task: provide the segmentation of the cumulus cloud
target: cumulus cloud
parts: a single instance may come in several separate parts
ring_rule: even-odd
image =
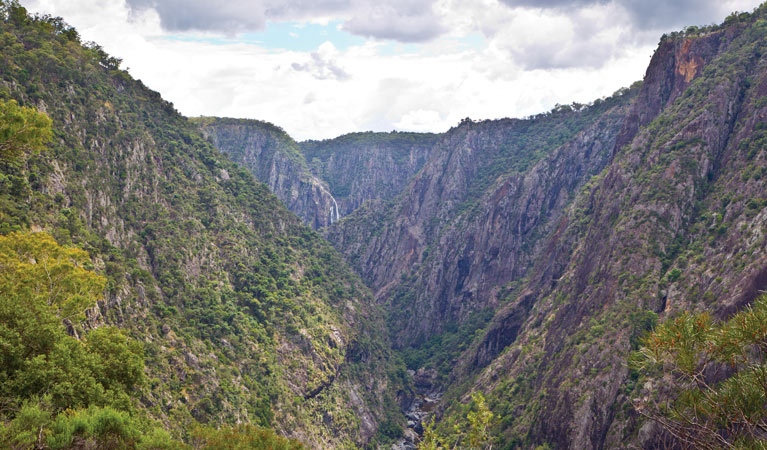
[[[335,55],[339,54],[331,42],[326,42],[320,45],[317,52],[311,52],[309,61],[302,63],[292,63],[291,66],[294,70],[301,72],[307,72],[317,79],[322,80],[335,79],[333,80],[344,81],[349,79],[350,75],[337,64]]]
[[[506,53],[518,65],[527,70],[548,70],[578,67],[597,68],[613,63],[634,49],[653,47],[664,32],[677,30],[689,25],[702,25],[721,22],[728,13],[737,10],[749,10],[758,4],[758,0],[509,0],[475,0],[470,7],[461,8],[461,0],[447,0],[451,9],[460,9],[472,19],[469,26],[482,32],[494,46]]]
[[[510,7],[522,7],[542,9],[554,9],[562,11],[569,11],[585,7],[602,6],[610,4],[620,7],[627,12],[635,26],[641,29],[648,28],[679,27],[679,26],[707,24],[714,20],[721,20],[721,14],[737,2],[717,0],[562,0],[499,0]]]
[[[403,130],[444,131],[466,117],[481,119],[524,116],[548,110],[557,103],[587,103],[641,79],[661,32],[643,26],[625,5],[628,0],[594,1],[576,0],[568,10],[553,0],[543,0],[548,7],[514,6],[494,0],[415,0],[411,9],[402,1],[401,17],[390,16],[366,0],[286,0],[230,1],[231,5],[207,11],[200,0],[177,1],[178,12],[189,9],[168,24],[173,11],[162,6],[158,0],[21,0],[31,11],[60,15],[77,28],[85,40],[98,41],[109,53],[123,59],[131,74],[175,104],[176,108],[187,116],[210,115],[261,119],[278,124],[297,139],[324,139],[350,132]],[[236,33],[240,26],[253,27],[264,21],[278,21],[277,17],[307,17],[312,23],[340,21],[342,28],[361,34],[376,26],[376,16],[388,23],[370,36],[395,33],[397,23],[421,16],[426,17],[423,27],[436,23],[442,28],[423,34],[443,33],[418,45],[397,46],[376,39],[358,40],[352,45],[335,47],[322,38],[307,50],[270,50],[253,41],[209,39],[213,33]],[[761,0],[723,0],[720,15],[704,19],[702,23],[722,21],[729,11],[753,9]],[[424,31],[401,29],[396,33],[400,42],[416,38],[405,35]],[[253,4],[258,6],[253,15],[225,25],[226,21],[244,15]],[[170,30],[205,29],[209,32],[173,32],[169,40]],[[181,33],[191,39],[177,39]]]
[[[229,33],[235,33],[248,30],[258,30],[263,28],[267,18],[263,8],[253,7],[252,1],[244,0],[230,0],[223,2],[193,1],[180,0],[127,0],[127,4],[135,11],[143,12],[148,9],[154,9],[159,15],[163,28],[173,31],[194,30],[214,30]]]
[[[359,2],[352,18],[344,24],[343,29],[352,33],[364,36],[396,40],[402,42],[419,42],[429,40],[441,34],[445,31],[433,9],[431,0],[399,0],[386,2]]]
[[[626,31],[625,22],[621,20],[621,14],[609,8],[595,8],[575,11],[569,14],[552,11],[521,9],[512,13],[507,26],[493,34],[493,45],[510,55],[519,66],[527,70],[545,69],[561,69],[575,67],[601,67],[624,55],[626,50],[634,48],[636,44],[625,41],[629,36]]]
[[[127,4],[135,11],[155,10],[161,19],[164,28],[171,31],[208,31],[232,34],[263,29],[267,21],[284,21],[314,19],[321,17],[341,17],[344,21],[344,30],[362,36],[383,39],[391,39],[403,42],[420,42],[432,39],[445,31],[433,9],[434,0],[391,0],[387,1],[371,0],[230,0],[223,2],[216,0],[127,0]]]

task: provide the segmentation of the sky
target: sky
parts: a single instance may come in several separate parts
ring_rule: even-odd
[[[122,68],[173,103],[182,114],[260,119],[279,125],[297,140],[324,139],[355,131],[445,131],[467,117],[476,120],[526,116],[550,110],[555,104],[586,103],[608,95],[642,78],[661,34],[693,25],[720,23],[731,11],[751,11],[761,0],[20,0],[32,12],[60,16],[79,30],[83,40],[97,42],[111,55],[123,59]]]

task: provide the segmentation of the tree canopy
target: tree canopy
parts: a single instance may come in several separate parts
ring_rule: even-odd
[[[736,448],[764,448],[767,443],[767,296],[762,296],[753,304],[724,322],[716,323],[708,313],[697,314],[685,313],[664,323],[646,337],[640,350],[632,355],[632,366],[646,377],[652,388],[636,401],[637,410],[645,416],[658,422],[683,445],[705,449]]]
[[[32,108],[20,106],[15,100],[5,101],[0,100],[0,160],[4,162],[13,162],[23,155],[29,155],[38,153],[43,150],[52,137],[51,120],[47,115]]]

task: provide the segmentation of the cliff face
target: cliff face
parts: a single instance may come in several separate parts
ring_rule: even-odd
[[[268,425],[315,448],[357,448],[374,441],[379,425],[396,412],[388,347],[380,313],[371,304],[370,293],[331,247],[282,206],[266,187],[207,143],[197,128],[155,93],[117,68],[117,63],[96,46],[82,47],[75,32],[61,33],[61,22],[15,14],[7,19],[0,14],[0,97],[43,110],[52,118],[55,138],[50,150],[19,165],[3,165],[0,183],[0,230],[4,233],[17,229],[47,230],[62,244],[75,244],[91,252],[95,270],[109,278],[105,301],[89,313],[84,328],[110,323],[121,327],[145,347],[147,384],[140,389],[141,408],[180,437],[201,424],[247,422]],[[272,185],[291,188],[275,157]]]
[[[765,246],[761,231],[765,225],[764,178],[767,162],[764,143],[767,84],[767,23],[760,12],[696,34],[675,34],[661,42],[639,94],[619,136],[615,154],[606,168],[583,188],[548,236],[530,274],[510,303],[501,307],[480,339],[463,355],[451,378],[457,383],[473,377],[473,389],[485,392],[504,419],[498,430],[511,445],[535,445],[548,443],[557,448],[617,448],[631,443],[648,448],[656,445],[657,430],[650,424],[643,424],[631,405],[631,399],[650,395],[649,387],[631,376],[624,361],[657,314],[662,321],[683,310],[706,310],[721,318],[745,306],[767,285]],[[461,398],[467,392],[457,388],[447,398]]]
[[[682,310],[707,310],[722,318],[748,304],[767,283],[767,262],[763,232],[767,202],[763,197],[767,160],[764,153],[767,110],[767,21],[763,7],[753,15],[734,16],[723,25],[663,38],[640,87],[581,111],[562,111],[527,121],[465,122],[438,139],[425,165],[394,200],[366,205],[327,229],[326,236],[360,273],[388,312],[390,334],[414,370],[422,364],[453,368],[441,386],[448,389],[440,409],[444,428],[458,416],[457,400],[467,401],[469,392],[483,391],[499,419],[500,443],[510,448],[548,443],[557,448],[616,448],[630,443],[647,447],[655,445],[658,430],[642,422],[631,406],[631,399],[649,394],[646,387],[627,371],[625,360],[658,315],[661,321]],[[450,352],[438,343],[456,341],[448,336],[482,311],[496,311],[484,330],[461,335],[476,338],[454,366],[422,352]]]
[[[270,189],[288,208],[314,229],[325,227],[338,220],[340,213],[338,204],[325,183],[311,173],[308,169],[295,141],[279,128],[268,123],[251,120],[203,118],[195,120],[200,126],[203,133],[213,145],[224,153],[233,161],[243,165],[253,173],[258,180],[266,184]]]
[[[716,33],[703,39],[670,39],[662,40],[652,59],[645,75],[641,92],[616,142],[616,150],[630,143],[640,128],[646,126],[664,109],[672,104],[674,100],[680,96],[689,85],[702,71],[707,62],[717,55],[721,47],[726,45],[733,39],[735,32],[732,30],[728,32]]]
[[[319,178],[327,182],[338,203],[341,216],[346,216],[355,210],[368,200],[388,200],[400,193],[407,183],[425,164],[438,136],[433,134],[405,133],[369,133],[348,134],[334,139],[322,141],[308,141],[300,143],[300,148],[313,174]]]
[[[246,167],[278,197],[288,208],[314,229],[324,228],[356,209],[368,200],[388,200],[398,194],[413,175],[423,166],[438,135],[411,133],[358,133],[346,135],[330,140],[297,143],[280,128],[268,123],[252,120],[220,118],[199,118],[194,120],[208,140],[232,160]]]
[[[499,291],[504,284],[524,277],[532,262],[542,250],[539,240],[557,226],[557,220],[577,188],[590,176],[599,172],[608,161],[632,94],[628,92],[583,111],[563,111],[529,120],[506,120],[477,123],[465,122],[442,137],[435,145],[428,162],[395,201],[365,207],[328,229],[327,238],[344,253],[361,274],[376,296],[390,310],[390,324],[396,345],[413,344],[442,331],[446,324],[461,322],[474,312],[500,305]]]

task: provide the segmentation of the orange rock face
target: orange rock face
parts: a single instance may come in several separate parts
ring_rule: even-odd
[[[683,44],[680,52],[676,60],[676,73],[684,78],[685,82],[688,83],[692,81],[698,73],[698,69],[702,67],[704,62],[700,56],[696,55],[690,55],[690,48],[692,44],[692,39],[687,39]]]

